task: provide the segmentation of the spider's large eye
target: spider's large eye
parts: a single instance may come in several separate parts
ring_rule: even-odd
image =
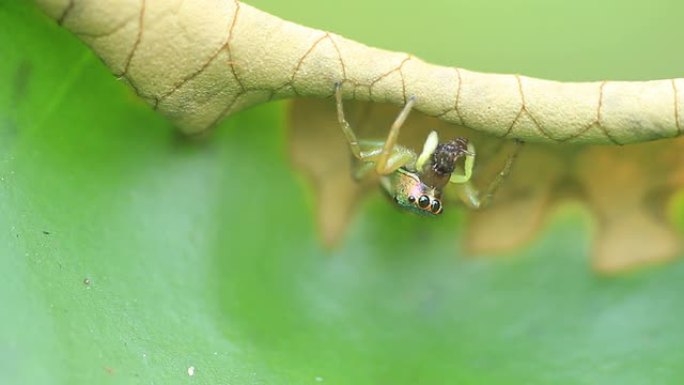
[[[424,209],[428,207],[430,204],[430,198],[426,195],[422,195],[418,200],[418,206]]]
[[[432,201],[431,207],[431,211],[435,214],[440,214],[442,210],[441,202],[437,199],[436,199]]]

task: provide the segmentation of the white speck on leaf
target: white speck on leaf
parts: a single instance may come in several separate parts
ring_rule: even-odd
[[[193,376],[195,371],[195,370],[194,366],[190,366],[187,370],[187,372],[189,376]]]

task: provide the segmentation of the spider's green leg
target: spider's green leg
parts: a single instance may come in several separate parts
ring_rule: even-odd
[[[384,153],[386,154],[385,165],[382,169],[386,169],[388,174],[412,160],[411,156],[406,156],[405,151],[396,151],[395,145],[389,146],[389,153],[385,153],[388,147],[387,142],[375,141],[359,141],[345,117],[342,98],[341,87],[341,83],[335,83],[335,91],[338,119],[351,150],[354,156],[358,159],[364,162],[374,162],[376,169],[380,168],[377,165]],[[397,126],[394,136],[394,143],[398,134],[398,129],[405,120],[413,103],[412,97],[392,127]],[[392,137],[391,131],[389,136]],[[368,168],[364,166],[361,168]]]
[[[397,166],[395,164],[390,164],[389,162],[390,158],[393,153],[398,137],[400,129],[407,118],[415,102],[415,97],[410,97],[391,127],[387,138],[384,144],[382,152],[376,162],[376,172],[380,175],[388,175],[404,164]]]
[[[380,141],[374,141],[360,140],[361,153],[360,160],[364,162],[358,165],[354,172],[354,177],[357,179],[362,179],[368,172],[376,170],[376,162],[382,153],[384,142]],[[401,146],[395,146],[387,161],[386,167],[391,170],[394,171],[405,165],[415,161],[415,154],[411,151]]]
[[[425,164],[429,162],[437,147],[439,142],[438,135],[436,131],[432,131],[427,137],[422,150],[416,162],[416,170],[422,170]]]
[[[504,166],[491,183],[481,198],[477,190],[469,180],[472,173],[474,158],[474,149],[468,148],[473,155],[466,158],[465,173],[460,176],[464,179],[455,179],[464,181],[457,186],[457,192],[462,201],[466,203],[469,207],[476,209],[486,208],[490,205],[493,197],[496,192],[511,172],[512,167],[521,149],[524,142],[516,140],[514,150],[508,157]],[[453,175],[451,181],[455,183],[459,183],[454,181]],[[468,163],[471,156],[472,162]]]
[[[361,180],[373,170],[374,170],[374,163],[370,162],[365,162],[358,164],[356,168],[353,170],[352,174],[354,179],[358,181]]]
[[[472,209],[479,209],[484,207],[483,202],[480,201],[479,194],[478,190],[475,187],[470,181],[460,184],[454,189],[462,202],[467,206]]]
[[[335,85],[335,92],[338,121],[347,140],[353,155],[362,162],[357,168],[354,174],[357,179],[361,178],[371,170],[375,170],[379,175],[386,175],[390,174],[406,164],[415,162],[416,155],[411,151],[401,146],[396,145],[399,129],[406,119],[416,98],[411,97],[393,124],[387,139],[385,142],[377,141],[359,141],[345,117],[343,105],[341,83],[337,82]]]
[[[362,152],[357,138],[351,127],[347,121],[345,117],[343,106],[342,97],[342,86],[340,82],[336,82],[335,85],[335,91],[337,110],[338,120],[344,134],[349,144],[351,150],[354,156],[358,159],[362,159]]]
[[[476,155],[475,149],[473,144],[469,141],[467,149],[470,154],[466,155],[464,165],[464,173],[460,174],[455,172],[451,175],[450,180],[451,183],[461,184],[467,182],[471,179]]]
[[[508,157],[504,166],[501,171],[497,174],[496,178],[491,182],[486,191],[484,195],[481,203],[481,207],[485,207],[489,206],[494,195],[498,189],[508,176],[510,174],[512,167],[522,148],[524,142],[520,140],[515,140],[515,147],[512,152]]]

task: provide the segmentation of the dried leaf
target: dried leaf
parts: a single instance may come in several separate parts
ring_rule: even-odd
[[[238,1],[210,0],[184,2],[125,0],[110,1],[90,0],[37,0],[46,13],[77,35],[96,52],[117,76],[124,78],[139,95],[172,120],[186,133],[198,134],[213,126],[228,115],[254,105],[276,99],[298,96],[323,97],[331,94],[333,81],[344,81],[343,93],[358,100],[403,104],[408,94],[418,96],[415,109],[452,123],[459,123],[490,134],[548,143],[578,142],[625,144],[682,135],[684,106],[681,102],[684,79],[666,79],[638,82],[634,81],[560,82],[517,75],[489,74],[430,64],[412,55],[369,47],[332,33],[309,28],[286,21]]]

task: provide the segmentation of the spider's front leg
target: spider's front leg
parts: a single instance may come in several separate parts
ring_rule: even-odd
[[[353,130],[350,125],[346,120],[344,110],[342,98],[342,82],[335,82],[335,92],[338,121],[347,140],[350,147],[351,152],[358,160],[363,160],[364,156],[361,150],[359,142]]]
[[[396,144],[400,128],[408,116],[415,101],[415,97],[411,97],[395,121],[385,142],[364,140],[358,140],[353,130],[345,117],[342,96],[342,84],[338,81],[335,85],[335,92],[338,120],[350,147],[351,152],[356,158],[362,162],[355,173],[355,177],[359,179],[372,170],[375,170],[378,175],[388,175],[405,165],[410,163],[415,162],[415,154],[411,151],[403,147]]]
[[[381,152],[376,162],[376,172],[380,175],[388,175],[407,163],[415,161],[416,155],[411,151],[407,151],[402,148],[397,152],[397,142],[401,126],[404,124],[415,102],[415,96],[410,96],[403,108],[391,126],[390,130]]]

